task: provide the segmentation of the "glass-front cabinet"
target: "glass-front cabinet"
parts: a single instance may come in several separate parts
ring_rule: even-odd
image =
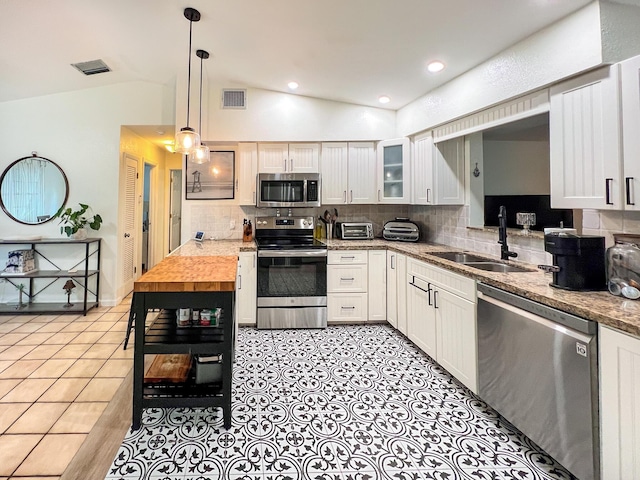
[[[377,176],[378,180],[377,203],[409,203],[410,197],[409,167],[410,155],[409,138],[397,138],[399,139],[385,140],[378,143],[377,154]]]

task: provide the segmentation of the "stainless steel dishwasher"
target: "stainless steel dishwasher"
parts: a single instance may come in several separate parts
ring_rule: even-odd
[[[593,322],[481,283],[478,286],[478,306],[477,315],[479,396],[522,432],[581,480],[599,479],[598,381],[597,358],[597,324]]]

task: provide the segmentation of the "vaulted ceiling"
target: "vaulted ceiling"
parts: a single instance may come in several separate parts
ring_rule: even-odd
[[[210,82],[229,87],[250,87],[287,92],[287,82],[294,80],[300,85],[295,94],[365,105],[397,109],[477,65],[515,43],[588,4],[589,0],[214,0],[57,0],[0,0],[0,102],[137,80],[174,85],[177,74],[187,67],[189,24],[182,13],[186,6],[200,10],[202,19],[193,25],[193,51],[204,48],[212,55],[205,63],[205,74]],[[85,76],[69,65],[101,58],[113,71],[104,74]],[[427,72],[426,65],[433,60],[445,62],[445,70],[436,74]],[[392,101],[383,106],[377,102],[380,95],[388,95]],[[199,75],[199,60],[194,56],[194,75]]]

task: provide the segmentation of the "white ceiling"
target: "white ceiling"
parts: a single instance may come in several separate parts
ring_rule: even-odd
[[[193,0],[0,0],[0,64],[0,102],[121,82],[141,80],[173,85],[178,71],[186,66],[190,23],[183,16],[183,9],[190,6],[201,11],[202,21],[193,24],[193,50],[206,49],[212,56],[205,61],[206,75],[210,81],[229,87],[253,87],[287,92],[287,82],[294,79],[300,83],[298,94],[378,107],[377,97],[388,94],[392,101],[383,108],[397,109],[489,58],[507,47],[589,3],[590,0]],[[114,70],[102,75],[84,76],[69,64],[101,58]],[[448,67],[439,74],[426,73],[425,64],[432,59],[442,60]],[[194,75],[199,72],[199,60],[194,55]]]

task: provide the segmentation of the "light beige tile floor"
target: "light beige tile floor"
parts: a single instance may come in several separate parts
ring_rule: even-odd
[[[63,473],[131,369],[133,356],[132,344],[126,351],[122,349],[130,302],[130,297],[117,307],[92,309],[87,315],[0,315],[0,480],[45,480],[57,480]]]

